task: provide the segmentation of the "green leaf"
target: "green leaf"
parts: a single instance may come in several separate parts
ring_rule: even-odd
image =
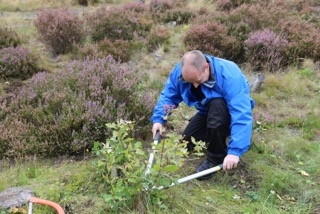
[[[111,194],[103,194],[102,196],[105,201],[108,202],[115,199],[114,198]]]
[[[152,168],[156,171],[159,171],[161,168],[159,163],[155,163],[157,164],[154,164]]]
[[[159,181],[160,186],[168,187],[166,186],[168,186],[172,183],[171,179],[164,177],[165,178],[160,178]]]
[[[163,170],[166,172],[175,172],[180,168],[176,165],[168,165],[166,166],[165,166]]]

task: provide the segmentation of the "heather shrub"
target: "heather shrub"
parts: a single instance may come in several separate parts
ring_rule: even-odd
[[[24,80],[30,77],[34,74],[38,72],[39,72],[38,62],[36,57],[26,48],[19,46],[17,47],[11,47],[0,49],[0,78],[17,78],[23,80]]]
[[[308,8],[304,8],[299,14],[303,20],[305,20],[309,22],[310,23],[315,24],[315,25],[318,29],[320,26],[320,14],[319,9],[318,9],[315,7],[306,7]]]
[[[22,43],[21,40],[16,32],[12,30],[7,29],[0,26],[0,49],[8,47],[16,47]]]
[[[200,16],[210,14],[211,12],[208,8],[204,7],[201,7],[197,12],[198,15]],[[197,15],[196,17],[198,17]]]
[[[172,0],[152,0],[149,5],[150,5],[150,11],[153,13],[164,13],[166,10],[173,9],[174,5],[174,1]]]
[[[229,11],[238,7],[244,4],[251,4],[256,2],[256,0],[218,0],[217,3],[218,9],[225,10],[225,11]]]
[[[131,49],[131,45],[129,41],[124,40],[120,39],[118,40],[112,41],[106,38],[105,39],[99,42],[98,45],[98,49],[103,56],[111,55],[115,60],[123,62],[128,62],[130,59],[132,50]]]
[[[99,3],[99,0],[76,0],[76,1],[79,5],[86,6],[95,4]]]
[[[271,5],[267,5],[260,3],[262,4],[254,4],[250,5],[248,4],[244,4],[232,10],[227,14],[221,14],[218,16],[216,16],[217,20],[226,26],[229,34],[237,40],[237,51],[235,52],[233,60],[240,63],[245,61],[243,43],[248,38],[250,33],[255,31],[260,30],[267,28],[274,30],[275,23],[276,23],[281,19],[287,17],[286,11],[284,11],[277,7]]]
[[[0,152],[0,157],[15,157],[22,154],[27,155],[50,156],[82,154],[88,149],[90,150],[93,141],[104,141],[111,131],[105,129],[105,124],[120,119],[135,121],[136,125],[135,134],[137,138],[144,137],[151,132],[147,127],[150,123],[149,117],[155,102],[149,93],[144,92],[141,84],[142,74],[136,72],[133,64],[119,63],[109,57],[101,59],[88,59],[71,62],[64,71],[53,73],[37,73],[30,81],[16,96],[8,106],[4,103],[0,104],[1,109],[0,114],[1,125]],[[23,131],[11,131],[19,125]],[[20,154],[20,150],[25,152]]]
[[[87,58],[88,59],[99,58],[103,58],[107,56],[105,55],[98,50],[98,46],[97,43],[89,43],[91,44],[86,44],[81,46],[77,46],[77,48],[74,54],[75,59],[82,60]]]
[[[71,10],[59,8],[60,9],[45,9],[38,13],[36,19],[34,20],[34,24],[39,35],[39,39],[46,45],[51,49],[54,54],[64,54],[71,51],[75,44],[81,43],[83,38],[84,38],[83,21],[73,12]]]
[[[93,13],[86,15],[87,23],[90,29],[90,33],[93,41],[101,41],[106,37],[112,41],[121,39],[130,41],[138,37],[145,37],[150,30],[153,24],[150,14],[146,13],[135,12],[134,10],[127,10],[123,8],[114,8],[110,10],[104,7],[102,7]]]
[[[116,61],[123,62],[128,62],[131,58],[134,49],[134,45],[130,42],[126,40],[121,40],[121,39],[113,41],[112,41],[107,38],[105,38],[105,39],[99,42],[90,44],[87,44],[83,46],[79,46],[76,52],[75,53],[75,58],[80,59],[84,59],[89,57],[90,59],[97,58],[104,58],[109,55],[113,57]]]
[[[275,22],[280,18],[285,17],[283,13],[285,12],[281,11],[280,11],[275,8],[271,6],[267,6],[258,4],[248,5],[249,4],[245,4],[238,7],[230,12],[229,15],[225,16],[222,18],[222,22],[226,23],[229,27],[229,25],[234,26],[242,22],[246,23],[249,27],[251,31],[260,30],[274,25]]]
[[[169,44],[170,36],[170,31],[164,26],[160,25],[156,25],[156,26],[152,28],[150,34],[148,35],[147,42],[147,48],[149,52],[156,50],[159,46],[163,44],[165,45]]]
[[[308,22],[308,21],[291,18],[293,19],[288,19],[286,20],[282,20],[278,22],[276,26],[279,32],[283,32],[284,35],[287,39],[289,43],[288,46],[289,49],[287,53],[288,62],[297,64],[300,58],[309,58],[315,60],[313,61],[318,61],[320,58],[320,44],[319,31],[313,24]]]
[[[6,157],[10,157],[18,159],[23,157],[25,156],[27,151],[25,146],[29,143],[33,143],[32,142],[33,139],[28,137],[29,138],[20,137],[23,136],[30,136],[30,128],[27,123],[24,122],[26,121],[21,121],[21,119],[5,117],[1,118],[0,129],[1,133],[0,138],[0,157],[2,158]],[[2,110],[4,111],[5,110],[2,106]],[[3,116],[3,112],[1,113],[0,111],[0,115],[2,114]]]
[[[149,9],[147,5],[139,1],[140,2],[136,1],[134,2],[130,2],[123,4],[122,8],[125,10],[129,10],[139,13],[143,13],[148,12],[148,8]]]
[[[77,3],[83,6],[88,6],[88,2],[89,4],[88,0],[77,0]]]
[[[214,13],[209,12],[211,11],[207,11],[195,17],[192,21],[192,25],[195,26],[201,26],[205,24],[219,23],[225,30],[224,29],[224,34],[232,38],[231,42],[235,44],[233,46],[232,48],[228,54],[225,55],[229,56],[229,59],[239,63],[244,62],[245,58],[244,57],[244,49],[242,44],[245,39],[247,39],[250,29],[247,24],[243,22],[235,24],[235,25],[231,22],[228,19],[229,15],[225,12],[217,11]]]
[[[225,26],[217,22],[208,23],[192,25],[187,31],[183,39],[184,44],[186,49],[189,50],[197,49],[207,53],[209,53],[219,57],[225,58],[232,59],[235,51],[237,41],[231,36],[228,35],[228,32]]]
[[[184,24],[188,24],[190,20],[196,16],[194,12],[189,9],[179,8],[173,8],[175,9],[165,11],[161,19],[164,23],[174,22],[178,25]]]
[[[164,22],[165,19],[175,18],[179,16],[181,17],[179,18],[189,19],[187,18],[189,14],[186,9],[185,11],[184,8],[185,4],[186,3],[182,0],[152,0],[149,5],[150,9],[150,11],[152,14],[153,20],[156,22]],[[177,9],[183,10],[184,10],[184,11],[180,11],[180,15]],[[173,10],[175,11],[170,12],[168,11]]]
[[[247,61],[252,65],[255,70],[260,70],[262,69],[270,71],[274,71],[280,68],[285,62],[285,53],[288,46],[288,41],[284,38],[278,35],[274,32],[268,29],[263,30],[250,33],[250,34],[248,39],[244,41],[244,45]]]

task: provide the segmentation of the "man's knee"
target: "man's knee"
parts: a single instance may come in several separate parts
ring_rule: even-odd
[[[209,103],[207,111],[208,116],[207,117],[207,127],[209,128],[216,129],[222,127],[224,127],[229,128],[231,119],[228,107],[224,99],[222,98],[214,98],[216,99],[212,99]]]

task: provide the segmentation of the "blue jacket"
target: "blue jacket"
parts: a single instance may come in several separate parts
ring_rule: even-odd
[[[153,123],[160,122],[162,125],[165,121],[163,117],[165,114],[164,106],[168,105],[178,107],[183,100],[189,107],[193,106],[197,109],[199,114],[207,115],[206,104],[213,98],[224,98],[228,106],[231,117],[231,121],[230,130],[231,130],[230,139],[228,145],[228,154],[236,155],[240,157],[242,155],[249,149],[251,140],[252,128],[252,110],[254,106],[254,101],[250,96],[250,87],[249,83],[237,65],[230,61],[208,55],[205,55],[207,60],[210,64],[212,74],[210,79],[206,82],[200,85],[205,97],[201,102],[191,93],[191,83],[185,82],[182,77],[181,64],[179,62],[170,74],[168,79],[165,84],[164,88],[160,95],[158,102],[155,108],[151,119]]]

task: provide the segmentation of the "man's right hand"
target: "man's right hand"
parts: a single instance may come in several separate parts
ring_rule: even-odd
[[[153,138],[154,138],[158,130],[160,133],[160,135],[162,135],[163,127],[164,126],[160,123],[154,123],[152,128]]]

